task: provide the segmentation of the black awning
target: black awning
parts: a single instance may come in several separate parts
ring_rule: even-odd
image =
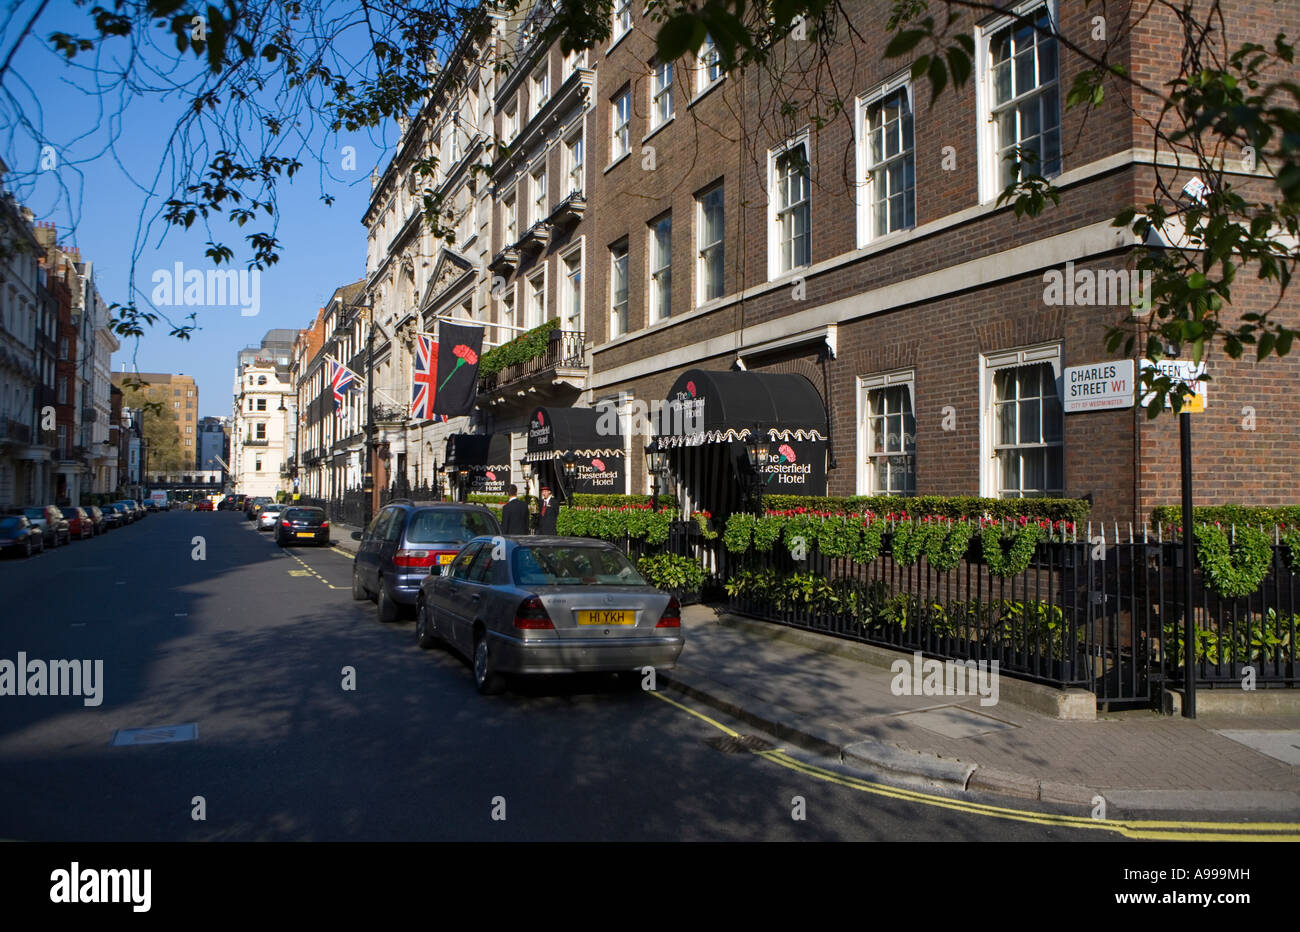
[[[537,408],[530,417],[526,460],[533,462],[555,459],[570,453],[580,457],[622,457],[624,444],[620,420],[612,408]]]
[[[510,438],[508,434],[473,434],[457,433],[447,437],[445,461],[449,464],[454,464],[457,468],[464,467],[479,469],[506,470],[510,468]]]
[[[827,441],[828,415],[819,393],[807,378],[799,374],[690,369],[676,380],[656,421],[656,443],[660,449],[709,443],[744,441],[756,426],[772,440],[791,441]]]

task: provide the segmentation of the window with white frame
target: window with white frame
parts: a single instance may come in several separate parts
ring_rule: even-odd
[[[546,303],[546,292],[545,269],[543,268],[527,280],[527,292],[526,319],[524,326],[529,329],[539,326],[547,320]]]
[[[861,421],[861,469],[859,488],[861,494],[876,495],[914,495],[916,486],[915,416],[913,402],[914,374],[911,369],[859,379],[859,409]]]
[[[626,89],[611,100],[611,163],[630,153],[631,91]]]
[[[859,149],[860,181],[865,187],[860,223],[860,243],[915,225],[915,162],[910,84],[904,83],[900,86],[887,86],[877,94],[864,100],[861,106],[861,127]]]
[[[564,148],[565,173],[567,181],[567,188],[566,195],[576,193],[581,194],[584,190],[584,140],[583,133],[580,129],[565,139]]]
[[[562,329],[572,332],[580,332],[584,331],[583,322],[582,291],[583,267],[581,246],[562,257],[563,279],[561,301],[561,307],[563,319]]]
[[[674,116],[673,99],[673,62],[661,62],[654,66],[651,84],[650,127],[652,131],[668,122]]]
[[[505,110],[503,114],[503,138],[506,143],[512,143],[517,136],[519,131],[519,126],[518,111],[516,105],[512,102]]]
[[[266,423],[259,423],[255,425],[255,439],[260,441],[266,439]]]
[[[1060,366],[1060,344],[987,356],[984,360],[986,412],[987,471],[984,478],[985,489],[995,497],[1008,498],[1059,496],[1064,495],[1063,411],[1059,391]]]
[[[667,214],[650,224],[649,275],[649,305],[651,322],[671,317],[671,214]]]
[[[706,36],[705,42],[700,49],[698,55],[697,92],[702,92],[721,79],[723,75],[720,56],[716,44],[711,36]]]
[[[587,56],[586,50],[573,49],[563,57],[563,73],[562,80],[565,80],[577,70],[586,66]]]
[[[629,260],[628,243],[624,241],[610,247],[610,338],[628,332],[629,322]]]
[[[448,168],[452,166],[461,158],[460,137],[457,115],[452,122],[445,127],[444,131],[445,137],[446,159],[442,160]]]
[[[514,286],[512,285],[500,294],[500,309],[499,322],[504,325],[497,339],[498,344],[506,342],[514,338],[517,334],[515,329],[516,324],[515,317],[515,301]]]
[[[721,297],[724,291],[724,185],[719,183],[697,197],[697,273],[698,289],[697,300],[701,303]]]
[[[1060,107],[1057,41],[1054,35],[1051,13],[1047,5],[1026,11],[1023,20],[996,24],[985,30],[987,48],[984,52],[989,112],[988,147],[992,156],[988,175],[1000,190],[1026,175],[1037,174],[1050,178],[1061,170]],[[1017,176],[1017,151],[1030,157]],[[985,193],[987,198],[996,192],[991,186]]]
[[[533,224],[540,222],[546,218],[549,212],[547,193],[547,173],[544,159],[531,174],[531,215],[528,221]]]
[[[629,31],[632,25],[632,7],[631,0],[614,0],[613,9],[613,20],[612,39],[616,41]]]
[[[539,112],[549,99],[550,93],[550,82],[549,61],[544,60],[538,69],[533,72],[530,81],[530,92],[531,114],[535,116]]]
[[[505,232],[504,237],[503,248],[511,246],[518,240],[518,216],[516,190],[512,190],[503,196],[504,228]]]
[[[769,154],[769,206],[771,221],[769,246],[770,276],[775,277],[810,264],[810,175],[807,140],[801,140]]]

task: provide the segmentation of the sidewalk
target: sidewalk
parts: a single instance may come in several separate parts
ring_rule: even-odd
[[[1128,813],[1211,811],[1257,820],[1300,818],[1300,715],[1170,717],[1154,711],[1098,712],[1096,721],[1069,721],[1043,715],[1007,698],[1009,677],[1004,676],[998,704],[982,708],[979,696],[894,696],[888,666],[826,652],[846,649],[847,641],[718,612],[698,604],[682,610],[687,644],[676,668],[659,677],[694,697],[796,746],[835,756],[891,779],[903,778],[965,791],[981,791],[1092,809],[1094,796],[1104,796],[1109,818]],[[1265,736],[1263,745],[1290,763],[1220,734],[1224,732],[1290,732]],[[908,653],[867,649],[880,664],[911,657]]]
[[[355,555],[359,546],[359,541],[353,540],[351,536],[353,532],[361,532],[362,528],[336,522],[331,522],[331,545],[345,551],[349,554]]]

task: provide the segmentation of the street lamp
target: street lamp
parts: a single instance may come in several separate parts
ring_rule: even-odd
[[[645,449],[646,460],[648,473],[653,478],[651,500],[652,511],[657,511],[659,507],[660,480],[667,470],[665,454],[656,448],[656,444],[653,440]]]
[[[567,492],[570,485],[576,475],[577,463],[575,455],[570,451],[565,453],[562,459],[562,470]]]

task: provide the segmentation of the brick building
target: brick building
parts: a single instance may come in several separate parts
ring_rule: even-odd
[[[616,461],[610,491],[647,492],[646,445],[662,450],[683,510],[727,511],[743,504],[743,440],[755,432],[773,441],[766,488],[786,492],[1086,497],[1097,520],[1142,523],[1153,506],[1177,500],[1177,420],[1148,421],[1139,406],[1065,410],[1081,366],[1133,387],[1137,361],[1113,361],[1104,348],[1107,328],[1133,315],[1133,234],[1111,222],[1122,209],[1151,200],[1159,179],[1176,191],[1192,176],[1157,145],[1148,123],[1160,103],[1127,85],[1108,86],[1105,102],[1090,112],[1064,109],[1064,93],[1084,64],[1071,49],[1096,40],[1098,9],[1052,0],[1007,3],[1006,12],[963,21],[976,49],[972,80],[933,101],[926,79],[910,80],[907,59],[887,59],[885,20],[858,0],[847,7],[857,35],[816,58],[814,42],[786,39],[769,69],[725,75],[709,46],[677,62],[656,60],[655,24],[636,3],[617,3],[611,41],[570,56],[536,38],[549,8],[544,3],[511,19],[488,12],[491,39],[470,61],[480,70],[458,83],[440,85],[400,146],[440,156],[448,193],[474,208],[468,225],[484,241],[483,201],[490,219],[491,259],[420,239],[410,222],[420,213],[391,165],[372,199],[369,291],[391,334],[416,315],[428,330],[465,296],[464,316],[488,324],[486,347],[549,319],[560,333],[522,362],[483,377],[470,433],[509,435],[510,463],[526,460],[528,476],[563,479],[556,459],[576,452],[585,476]],[[1194,416],[1198,502],[1283,503],[1300,448],[1290,428],[1300,414],[1294,390],[1300,359],[1237,362],[1214,357],[1206,412]],[[1104,11],[1113,58],[1150,87],[1169,80],[1183,42],[1165,10],[1120,6]],[[1015,170],[1006,156],[1018,146],[1031,151],[1060,192],[1060,203],[1023,220],[997,198]],[[1228,5],[1224,21],[1234,45],[1300,29],[1300,8],[1256,2]],[[497,147],[482,150],[488,184],[457,189],[456,167],[476,145],[489,99]],[[429,131],[466,88],[475,130],[470,138]],[[702,417],[676,432],[649,426],[643,414],[662,401]],[[1232,291],[1236,312],[1269,306],[1275,295],[1243,274]],[[571,449],[534,443],[548,421],[572,433]],[[1272,185],[1259,169],[1227,168],[1242,190]],[[1300,319],[1290,298],[1280,311],[1294,326]],[[596,408],[576,419],[547,413]],[[598,423],[607,405],[619,416]]]

